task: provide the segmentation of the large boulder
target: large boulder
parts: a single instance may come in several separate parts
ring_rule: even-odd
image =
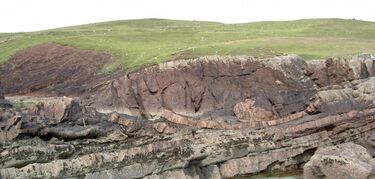
[[[31,108],[35,111],[34,112],[46,119],[51,124],[56,124],[61,122],[71,117],[75,114],[79,113],[81,109],[77,101],[74,101],[73,98],[61,97],[63,98],[52,99],[48,99],[39,101]]]
[[[367,152],[366,148],[356,144],[352,143],[344,143],[336,146],[332,146],[320,149],[316,152],[308,163],[304,167],[304,178],[308,179],[329,178],[335,179],[340,178],[346,178],[367,179],[371,175],[372,167],[370,163],[372,156]]]
[[[29,114],[36,115],[44,120],[40,121],[47,125],[52,124],[57,124],[62,122],[68,119],[73,119],[76,115],[80,114],[80,113],[83,108],[79,103],[79,101],[73,98],[65,97],[42,97],[20,96],[15,96],[8,99],[15,105],[15,108],[20,108],[24,110]]]

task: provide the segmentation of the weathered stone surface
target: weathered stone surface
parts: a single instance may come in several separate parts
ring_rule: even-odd
[[[192,166],[188,168],[184,169],[179,169],[167,171],[160,174],[155,174],[148,176],[144,177],[144,179],[173,179],[177,178],[186,179],[222,179],[220,172],[217,166],[215,165],[210,165],[212,166],[202,167]]]
[[[12,107],[12,105],[9,101],[5,99],[3,89],[1,82],[0,80],[0,107],[3,108],[8,108]]]
[[[368,78],[375,75],[374,66],[375,59],[372,55],[368,54],[361,54],[363,55],[356,56],[350,59],[336,58],[332,58],[325,60],[312,60],[307,62],[307,67],[306,74],[316,83],[318,87],[323,87],[331,85],[341,85],[350,81],[355,80]]]
[[[0,83],[0,100],[3,99],[5,99],[4,96],[3,88],[1,82]]]
[[[354,81],[349,84],[353,87],[341,87],[337,89],[320,89],[314,97],[314,101],[310,104],[309,108],[309,112],[320,112],[332,114],[347,112],[352,110],[356,110],[374,107],[375,93],[374,94],[375,88],[375,77],[371,77],[366,79]]]
[[[78,101],[71,98],[61,97],[63,98],[54,98],[50,97],[46,98],[22,97],[16,100],[17,97],[9,98],[14,101],[17,106],[19,101],[23,101],[21,108],[0,108],[0,114],[1,118],[0,123],[1,128],[0,143],[6,143],[20,136],[36,136],[55,137],[68,139],[72,139],[90,137],[97,137],[103,135],[108,131],[112,129],[111,124],[102,118],[107,118],[109,117],[99,113],[92,109],[88,110],[84,107],[80,105]]]
[[[375,130],[375,109],[365,111],[351,112],[339,117],[333,117],[321,118],[319,122],[314,120],[306,122],[307,116],[298,120],[303,123],[287,123],[260,130],[254,130],[250,128],[245,128],[241,130],[223,130],[201,129],[193,133],[177,131],[172,138],[165,138],[163,134],[145,132],[154,128],[143,125],[137,132],[123,131],[130,137],[115,137],[116,144],[110,146],[108,142],[114,140],[112,135],[103,135],[104,139],[85,139],[89,142],[77,140],[67,141],[52,141],[48,147],[55,147],[55,150],[50,150],[44,161],[36,162],[31,158],[27,158],[22,162],[14,155],[33,155],[38,156],[38,151],[46,150],[37,146],[40,142],[23,144],[22,147],[15,145],[4,150],[2,154],[3,166],[8,166],[0,170],[2,178],[27,177],[68,177],[83,176],[90,178],[107,177],[112,178],[167,177],[174,172],[176,176],[197,176],[194,178],[203,178],[209,175],[218,176],[217,169],[205,171],[206,166],[217,165],[221,177],[228,177],[270,170],[274,167],[280,168],[296,165],[307,161],[311,156],[316,148],[346,141],[357,141],[369,132]],[[16,159],[20,164],[15,164],[12,159]],[[118,122],[125,117],[118,117]],[[287,129],[282,125],[290,125]],[[57,161],[54,156],[60,156]]]
[[[178,124],[184,125],[197,128],[219,129],[241,129],[242,127],[242,125],[238,124],[237,125],[233,125],[223,122],[219,122],[207,120],[201,120],[195,119],[177,114],[169,110],[165,110],[165,108],[162,112],[161,116],[165,118],[167,120],[173,123]]]
[[[307,62],[307,68],[306,73],[315,84],[319,87],[323,87],[328,85],[329,84],[327,71],[326,64],[326,60],[311,60]]]
[[[374,71],[375,69],[374,65],[375,59],[371,54],[363,54],[352,58],[350,61],[350,65],[353,70],[355,78],[358,79],[368,78],[369,76],[373,76],[375,75]]]
[[[0,108],[0,178],[224,178],[270,171],[275,169],[283,170],[300,167],[310,159],[318,148],[347,142],[366,143],[369,150],[373,146],[372,135],[375,130],[375,107],[374,103],[375,81],[368,69],[368,76],[360,75],[365,67],[348,60],[339,61],[335,59],[305,63],[301,58],[294,56],[285,56],[259,60],[244,56],[234,57],[220,57],[219,56],[169,62],[146,68],[97,86],[90,93],[77,99],[23,97],[21,101],[14,97],[10,98],[15,104],[15,108]],[[319,74],[318,69],[324,69],[325,73]],[[370,63],[365,60],[366,68]]]
[[[271,164],[276,162],[279,161],[284,161],[288,159],[288,158],[292,158],[303,153],[306,149],[301,148],[297,148],[295,149],[277,150],[265,153],[266,154],[261,154],[252,156],[229,160],[220,165],[220,170],[223,177],[226,178],[242,175],[250,173],[255,173],[259,171],[263,171],[267,169]]]
[[[329,178],[335,179],[338,178],[350,178],[367,179],[370,175],[372,168],[370,161],[372,158],[364,147],[357,145],[353,143],[345,143],[338,145],[319,149],[310,160],[304,167],[304,178],[308,179]]]
[[[157,123],[156,123],[153,125],[154,129],[160,133],[172,134],[177,132],[176,129],[170,126],[167,123],[159,122]]]
[[[375,77],[371,77],[367,79],[365,79],[363,80],[358,83],[355,88],[356,90],[353,91],[353,97],[360,103],[365,104],[363,105],[374,107],[375,105]]]
[[[353,70],[349,65],[349,61],[348,59],[338,58],[330,58],[326,60],[326,65],[327,71],[328,81],[330,85],[340,85],[344,83],[355,79]]]
[[[270,103],[279,116],[284,117],[290,113],[302,110],[308,105],[310,97],[314,94],[313,83],[308,77],[303,75],[306,64],[303,60],[296,56],[289,56],[279,57],[263,60],[257,60],[250,57],[241,56],[235,57],[224,57],[214,56],[212,57],[204,57],[188,60],[173,61],[154,66],[149,67],[130,74],[126,77],[118,79],[116,83],[111,83],[102,87],[95,95],[91,97],[94,106],[105,111],[115,111],[132,115],[139,115],[149,118],[160,115],[161,109],[165,108],[180,114],[192,117],[212,115],[219,112],[224,116],[233,117],[233,107],[240,102],[256,96],[263,108],[269,108],[269,104],[261,103],[260,101],[265,101]]]
[[[256,101],[249,99],[247,99],[243,102],[241,102],[235,105],[233,110],[236,116],[242,122],[250,122],[250,123],[255,121],[257,122],[273,120],[276,118],[273,112],[268,110],[261,107],[257,107],[256,105]],[[267,107],[272,109],[272,104],[268,102]]]
[[[360,145],[366,148],[367,150],[371,156],[375,157],[375,132],[369,132],[368,134],[363,137],[362,137],[360,141],[356,142]]]
[[[0,143],[7,141],[11,141],[17,137],[21,132],[21,120],[22,116],[18,112],[11,109],[3,108],[1,108],[0,111]]]

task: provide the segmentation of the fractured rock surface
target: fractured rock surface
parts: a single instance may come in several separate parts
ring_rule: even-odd
[[[0,107],[4,108],[9,107],[13,106],[12,105],[10,102],[5,99],[3,90],[1,82],[0,83]]]
[[[335,146],[332,146],[324,148],[318,150],[310,160],[304,167],[304,178],[308,179],[329,178],[349,178],[366,179],[370,177],[372,169],[370,162],[372,158],[365,148],[359,145],[352,143],[346,143]]]
[[[374,58],[370,55],[362,55],[351,59],[338,59],[316,60],[307,63],[297,56],[285,56],[260,60],[245,56],[231,57],[203,57],[195,59],[169,62],[145,68],[89,89],[85,95],[76,98],[62,97],[9,97],[15,107],[0,108],[0,178],[7,178],[175,178],[227,178],[273,170],[285,170],[299,168],[310,159],[318,148],[349,142],[361,143],[368,149],[375,148],[373,137],[375,126],[375,80],[373,68]],[[364,150],[362,148],[349,153],[353,155]],[[367,167],[361,175],[367,175]],[[353,167],[357,167],[356,163],[352,161]],[[327,154],[316,152],[317,155]]]
[[[153,116],[160,116],[160,112],[163,108],[168,109],[180,114],[192,117],[205,118],[212,118],[216,120],[223,118],[230,119],[233,114],[233,107],[238,103],[248,99],[252,99],[263,108],[275,112],[277,116],[284,117],[291,113],[302,110],[309,104],[309,100],[315,92],[312,80],[304,75],[304,70],[305,62],[297,56],[276,57],[271,59],[259,60],[244,56],[240,57],[221,57],[203,57],[198,59],[174,61],[146,68],[115,80],[110,84],[99,89],[91,98],[92,102],[97,109],[104,111],[115,111],[132,115],[137,115],[149,118],[153,118]]]

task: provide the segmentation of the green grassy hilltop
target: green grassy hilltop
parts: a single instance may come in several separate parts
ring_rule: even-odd
[[[22,49],[46,42],[54,42],[71,45],[82,49],[86,49],[109,52],[114,55],[115,63],[106,65],[104,70],[109,71],[119,67],[132,70],[144,65],[153,64],[176,58],[188,58],[205,55],[250,55],[262,57],[285,53],[298,54],[306,59],[321,58],[332,56],[346,56],[366,52],[375,53],[375,23],[355,20],[329,19],[314,19],[290,21],[244,23],[240,24],[226,24],[211,22],[170,20],[160,19],[143,19],[141,20],[131,20],[107,22],[62,28],[37,32],[0,34],[0,63],[4,62],[12,55]]]

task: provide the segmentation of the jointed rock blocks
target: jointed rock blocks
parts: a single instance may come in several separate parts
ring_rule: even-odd
[[[190,60],[173,61],[150,67],[115,79],[94,89],[88,94],[79,98],[30,98],[33,104],[21,107],[1,108],[0,135],[0,177],[5,178],[149,178],[226,178],[276,169],[287,169],[299,167],[310,160],[318,148],[349,142],[360,143],[371,151],[375,146],[371,139],[375,131],[375,78],[372,70],[374,59],[369,54],[351,59],[333,59],[305,62],[297,56],[288,56],[259,60],[244,56],[236,57],[206,57]],[[314,157],[306,167],[306,171],[315,169],[321,157]],[[369,167],[365,168],[362,174],[367,176]],[[324,175],[330,176],[321,170]]]
[[[303,75],[304,61],[296,56],[275,57],[275,58],[263,61],[244,56],[242,57],[205,57],[189,60],[174,61],[146,68],[113,81],[110,85],[105,86],[96,93],[93,98],[94,106],[100,110],[107,111],[113,110],[120,112],[124,112],[131,115],[138,115],[150,118],[154,116],[159,116],[161,109],[165,108],[180,114],[192,117],[205,118],[210,117],[216,119],[215,113],[219,113],[223,116],[229,117],[233,115],[233,107],[238,103],[245,100],[254,98],[264,108],[273,108],[279,117],[284,117],[293,112],[301,111],[309,104],[309,99],[314,93],[313,83],[308,77]]]

